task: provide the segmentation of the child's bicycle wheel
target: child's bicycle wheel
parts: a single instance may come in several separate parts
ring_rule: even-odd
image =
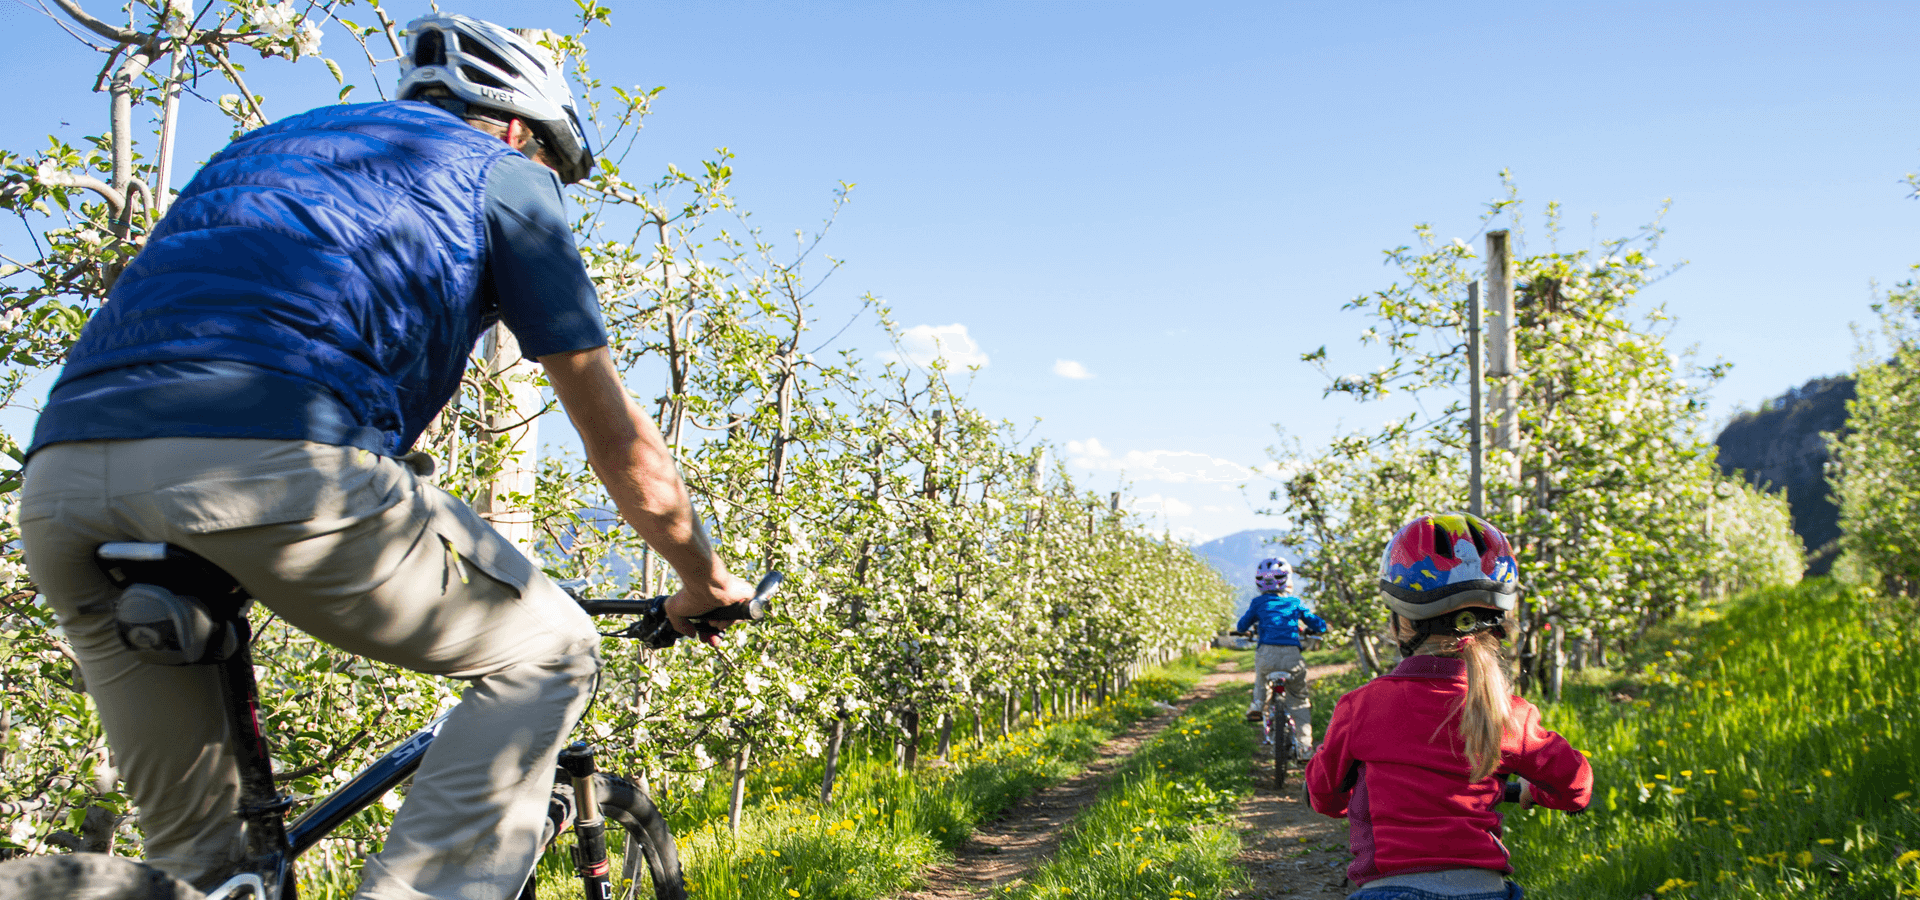
[[[1293,739],[1291,723],[1287,714],[1277,703],[1269,702],[1263,715],[1264,732],[1272,750],[1274,769],[1274,784],[1276,789],[1284,789],[1287,781],[1288,768],[1292,761]]]

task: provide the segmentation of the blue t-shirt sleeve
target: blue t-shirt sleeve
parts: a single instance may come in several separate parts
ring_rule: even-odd
[[[523,156],[511,155],[500,159],[489,172],[485,200],[488,258],[480,289],[518,340],[524,356],[529,358],[608,345],[608,340],[595,289],[576,248],[566,216],[558,179],[552,171]]]

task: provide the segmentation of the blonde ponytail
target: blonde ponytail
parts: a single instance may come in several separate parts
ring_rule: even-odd
[[[1459,706],[1460,730],[1471,767],[1468,781],[1477,782],[1489,777],[1500,762],[1502,742],[1511,717],[1511,691],[1500,657],[1500,641],[1490,632],[1481,632],[1466,640],[1458,655],[1466,661],[1468,689]]]
[[[1414,653],[1462,659],[1466,663],[1467,691],[1453,712],[1459,716],[1459,727],[1470,766],[1469,781],[1475,782],[1488,778],[1499,765],[1504,735],[1511,722],[1511,689],[1501,657],[1501,641],[1488,630],[1467,637],[1435,635],[1427,638]]]

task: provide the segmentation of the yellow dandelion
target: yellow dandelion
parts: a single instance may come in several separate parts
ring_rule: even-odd
[[[1811,865],[1814,857],[1810,851],[1801,851],[1796,858],[1799,865],[1803,867]]]
[[[1816,839],[1816,843],[1822,845],[1831,845],[1837,842],[1833,839],[1827,838]]]

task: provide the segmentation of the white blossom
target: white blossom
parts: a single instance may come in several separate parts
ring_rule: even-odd
[[[247,10],[247,17],[255,27],[276,39],[285,39],[293,37],[295,32],[295,22],[297,15],[291,2],[284,2],[271,6],[264,3]]]
[[[296,55],[303,56],[319,55],[322,37],[322,32],[320,27],[309,21],[302,24],[295,38],[295,47]]]

